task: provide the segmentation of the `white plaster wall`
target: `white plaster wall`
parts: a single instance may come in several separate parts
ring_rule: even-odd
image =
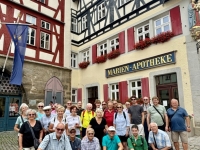
[[[40,51],[39,58],[40,59],[48,61],[52,61],[54,55],[43,52]]]
[[[6,14],[7,6],[4,4],[0,3],[2,13],[5,14]]]
[[[35,50],[28,48],[26,48],[25,56],[26,56],[30,57],[35,58],[36,52]]]
[[[4,39],[4,34],[3,34],[0,39],[0,51],[3,51]]]
[[[38,11],[38,4],[30,0],[23,0],[24,5],[28,7],[37,11]]]
[[[51,8],[57,9],[59,5],[58,0],[49,0],[48,2],[48,6],[53,7]]]
[[[41,13],[43,13],[53,18],[55,13],[55,11],[49,9],[43,6],[41,6]],[[60,20],[60,19],[61,18],[57,19]]]
[[[52,35],[52,52],[55,52],[57,45],[57,40],[55,35]]]

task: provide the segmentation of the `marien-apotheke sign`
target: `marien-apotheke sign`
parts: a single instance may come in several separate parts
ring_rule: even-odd
[[[111,68],[106,69],[106,76],[107,78],[123,74],[132,73],[130,72],[135,72],[151,68],[153,68],[161,66],[170,64],[174,64],[176,62],[175,57],[175,51],[170,52],[152,57],[137,61],[126,64],[125,64]]]

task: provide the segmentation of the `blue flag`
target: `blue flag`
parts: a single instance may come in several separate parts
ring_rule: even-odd
[[[10,84],[21,85],[22,81],[23,71],[23,66],[25,54],[26,46],[28,35],[28,25],[16,24],[6,24],[7,27],[11,37],[13,41],[15,46],[14,59],[13,63],[13,67],[10,79]]]

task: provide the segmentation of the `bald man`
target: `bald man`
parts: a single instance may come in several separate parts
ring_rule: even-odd
[[[190,132],[191,131],[190,126],[190,120],[188,114],[184,108],[180,107],[177,99],[172,99],[171,102],[171,108],[168,109],[167,112],[168,117],[170,121],[170,127],[172,140],[174,143],[175,149],[178,150],[179,150],[179,137],[180,137],[182,142],[183,150],[188,150],[188,132]]]
[[[70,145],[68,137],[64,134],[63,133],[65,129],[65,125],[62,123],[58,123],[55,129],[55,132],[52,133],[46,136],[45,137],[41,143],[40,144],[38,149],[36,150],[44,150],[48,149],[59,150],[72,150],[71,145]]]
[[[168,134],[166,132],[159,129],[158,130],[158,125],[155,123],[150,123],[150,127],[151,131],[149,133],[149,137],[148,142],[152,148],[154,150],[166,150],[170,149],[172,145],[171,144]]]

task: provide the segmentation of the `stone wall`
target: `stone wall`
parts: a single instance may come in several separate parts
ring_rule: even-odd
[[[63,97],[64,105],[67,99],[71,99],[71,70],[67,68],[59,67],[41,63],[37,63],[32,61],[25,61],[24,64],[23,70],[23,74],[22,87],[24,91],[22,95],[22,102],[29,103],[29,100],[36,100],[37,103],[41,101],[44,101],[45,97],[45,86],[48,80],[55,76],[56,77],[60,80],[63,86]],[[10,73],[12,69],[13,59],[9,58],[6,64],[6,69],[10,71]],[[5,60],[5,56],[0,56],[0,66],[3,66]]]

